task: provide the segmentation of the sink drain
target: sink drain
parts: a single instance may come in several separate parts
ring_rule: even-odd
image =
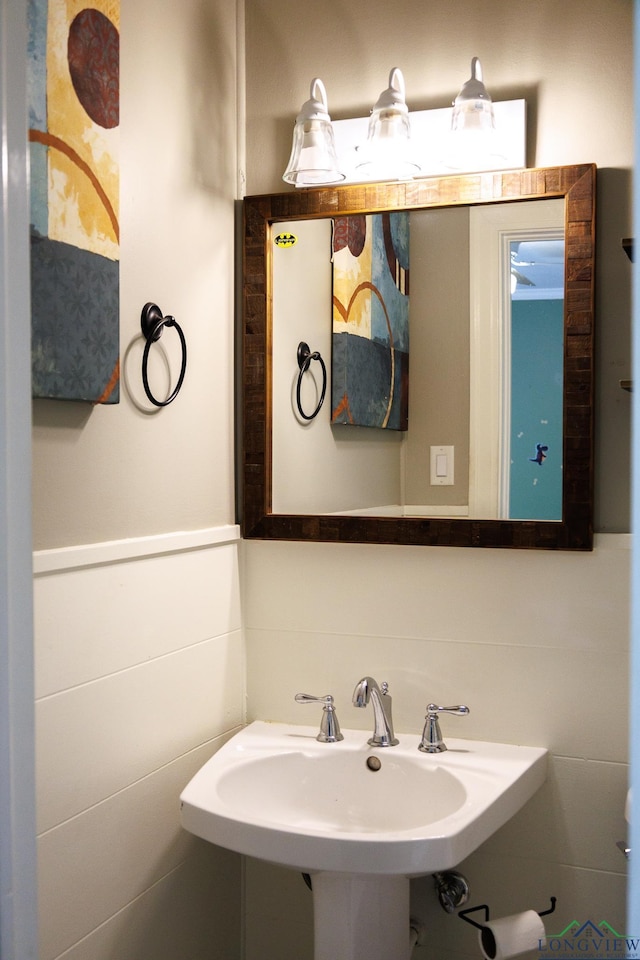
[[[372,771],[379,771],[381,768],[381,761],[377,756],[372,756],[367,758],[366,763],[367,767]]]

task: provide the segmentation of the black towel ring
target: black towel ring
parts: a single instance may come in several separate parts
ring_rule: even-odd
[[[311,352],[307,343],[301,341],[298,346],[297,353],[297,360],[300,371],[298,377],[296,392],[296,399],[298,410],[302,418],[308,421],[313,420],[318,414],[324,401],[327,383],[327,374],[326,367],[321,355],[318,351]],[[304,412],[302,408],[300,395],[302,378],[304,374],[309,368],[312,360],[316,360],[321,364],[323,379],[323,384],[320,398],[316,407],[313,413],[309,415]]]
[[[147,397],[151,403],[158,407],[164,407],[171,403],[177,396],[182,386],[186,370],[187,358],[187,348],[184,333],[174,317],[169,315],[163,316],[161,311],[157,305],[150,302],[143,307],[141,317],[141,328],[146,341],[142,361],[142,377],[144,389]],[[151,345],[159,339],[165,326],[175,328],[180,339],[182,352],[181,368],[178,380],[174,389],[167,399],[161,401],[155,398],[150,389],[148,379],[148,359]]]

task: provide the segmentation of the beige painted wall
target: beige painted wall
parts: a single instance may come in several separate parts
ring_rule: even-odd
[[[178,795],[193,774],[244,719],[244,648],[241,627],[237,529],[233,523],[233,298],[236,119],[236,6],[217,0],[122,0],[121,38],[121,352],[124,376],[121,404],[106,408],[39,400],[34,411],[35,626],[40,960],[238,960],[240,953],[241,858],[192,837],[180,827]],[[183,390],[168,409],[150,413],[141,388],[139,311],[151,299],[178,318],[188,342],[189,360]],[[163,338],[174,362],[176,350],[169,330]]]
[[[272,342],[274,427],[272,436],[273,510],[284,513],[304,513],[345,511],[364,506],[396,504],[400,503],[400,434],[396,431],[369,430],[345,426],[331,427],[327,411],[331,404],[331,327],[327,320],[331,313],[331,221],[290,221],[282,226],[283,231],[294,233],[298,241],[290,248],[273,248],[274,308],[280,320]],[[307,422],[295,412],[299,370],[296,360],[298,344],[302,340],[308,343],[312,351],[319,351],[326,364],[327,379],[326,396],[321,415]],[[322,369],[315,360],[301,382],[300,397],[303,411],[310,415],[316,407],[322,390]]]
[[[619,807],[625,786],[626,541],[584,557],[408,548],[246,543],[250,707],[254,715],[288,714],[290,691],[328,681],[344,703],[355,674],[390,667],[401,727],[420,725],[423,698],[469,693],[474,698],[473,734],[500,737],[515,716],[524,739],[547,740],[558,756],[546,794],[474,868],[474,887],[501,910],[523,908],[553,891],[570,912],[603,914],[614,926],[624,897],[624,867],[611,845],[623,828]],[[235,548],[213,547],[176,557],[169,543],[157,563],[112,558],[87,579],[81,571],[44,575],[36,584],[37,672],[56,664],[57,674],[38,694],[43,960],[65,951],[70,960],[176,960],[237,953],[238,862],[180,834],[174,802],[185,778],[242,718],[241,658]],[[38,549],[227,525],[233,520],[232,331],[236,11],[218,0],[122,0],[122,352],[133,389],[115,410],[38,401],[34,421],[34,529]],[[616,382],[629,374],[629,268],[618,241],[630,233],[631,103],[631,5],[625,0],[541,0],[528,4],[525,31],[520,7],[498,0],[420,3],[400,0],[391,9],[377,0],[312,5],[306,0],[247,0],[248,190],[280,189],[292,122],[314,74],[324,77],[335,116],[365,114],[396,63],[404,68],[412,107],[445,106],[465,78],[471,55],[481,55],[494,97],[526,96],[530,105],[530,163],[598,162],[599,166],[598,524],[602,531],[628,529],[628,400]],[[309,948],[309,893],[299,877],[249,863],[247,873],[246,960],[302,960]],[[150,416],[136,408],[139,309],[151,298],[177,317],[187,333],[191,356],[183,392],[170,409]],[[615,706],[608,718],[615,750],[601,747],[584,713],[589,700],[605,688]],[[81,800],[56,783],[55,769],[69,769],[94,791]],[[433,914],[448,960],[466,956],[466,944],[451,945],[449,917]],[[179,723],[179,736],[152,726],[153,713]],[[218,675],[235,669],[229,700],[215,684]],[[423,916],[432,909],[426,885],[414,890]],[[130,739],[118,724],[124,706],[136,732]],[[590,800],[571,831],[567,825],[585,796]],[[101,749],[91,753],[91,721],[101,736]],[[166,598],[150,605],[158,586],[158,567]],[[539,868],[525,870],[533,843]],[[592,83],[592,64],[608,64]],[[186,687],[191,713],[181,716]],[[156,802],[152,819],[136,819]]]
[[[630,376],[630,263],[620,247],[620,239],[631,234],[632,98],[632,5],[626,0],[535,0],[524,8],[507,0],[433,0],[429,3],[399,0],[391,7],[381,0],[356,0],[348,4],[330,0],[319,10],[306,0],[247,0],[247,190],[248,194],[284,190],[281,175],[288,161],[294,117],[309,94],[310,79],[319,75],[326,85],[330,110],[335,119],[366,115],[386,84],[392,66],[403,68],[410,110],[448,106],[468,76],[472,55],[481,57],[488,89],[496,100],[525,97],[528,110],[528,165],[594,162],[598,165],[597,386],[596,528],[608,532],[629,531],[630,397],[619,388],[619,380]]]
[[[423,512],[426,504],[467,506],[469,495],[469,258],[459,257],[460,247],[469,245],[469,211],[455,208],[444,211],[425,211],[411,214],[411,362],[414,375],[410,377],[409,432],[331,425],[327,408],[332,401],[331,326],[331,220],[286,221],[277,230],[295,235],[296,243],[289,247],[272,246],[273,310],[277,319],[271,348],[273,369],[272,508],[276,513],[389,512],[394,516],[409,503]],[[319,417],[307,422],[297,412],[297,348],[301,340],[308,342],[312,351],[319,351],[327,365],[326,399]],[[429,448],[444,443],[455,445],[455,486],[430,486]],[[315,360],[299,385],[302,410],[310,415],[316,407],[322,390],[322,369]],[[456,264],[453,284],[450,266]]]
[[[437,504],[469,506],[469,379],[470,351],[469,258],[462,252],[468,249],[469,227],[469,210],[455,208],[446,210],[431,210],[411,216],[411,299],[410,330],[409,429],[405,438],[404,461],[404,503],[410,505]],[[430,446],[452,445],[454,449],[454,484],[445,486],[430,485]]]
[[[627,536],[603,536],[591,555],[380,546],[246,542],[244,591],[249,716],[303,722],[292,699],[297,690],[334,693],[342,725],[365,729],[372,718],[350,706],[352,686],[366,672],[391,683],[398,728],[419,735],[427,701],[470,702],[472,715],[447,729],[466,736],[548,745],[552,756],[548,783],[518,817],[463,865],[472,885],[473,903],[490,903],[493,916],[542,906],[550,895],[558,896],[557,921],[546,928],[553,935],[574,919],[605,918],[624,927],[626,865],[614,844],[626,830],[622,812],[627,780],[627,680],[629,543]],[[481,56],[488,85],[496,100],[525,96],[529,107],[529,164],[598,163],[596,524],[599,531],[628,531],[630,403],[617,381],[630,376],[630,267],[619,240],[631,232],[632,106],[632,5],[625,0],[536,0],[523,7],[504,0],[399,1],[391,8],[380,0],[325,3],[321,13],[307,0],[247,0],[247,181],[250,194],[283,189],[280,177],[287,160],[293,119],[315,75],[323,77],[334,117],[366,115],[396,64],[404,70],[410,108],[445,107],[466,77],[471,56]],[[248,860],[245,884],[246,960],[306,960],[312,956],[311,904],[307,889],[297,875]],[[430,942],[414,956],[468,960],[478,957],[476,932],[441,911],[428,880],[413,883],[413,913],[427,923]],[[611,735],[600,741],[592,705],[602,696],[611,696]]]
[[[593,161],[604,167],[626,168],[632,147],[631,123],[618,123],[621,114],[631,117],[631,8],[627,0],[565,0],[536,0],[527,7],[526,17],[507,0],[432,0],[427,4],[411,0],[398,0],[392,10],[381,0],[327,1],[320,12],[306,0],[247,0],[247,155],[248,193],[280,189],[280,175],[288,160],[293,119],[308,95],[310,79],[319,75],[326,85],[330,112],[335,119],[367,115],[387,81],[390,67],[401,66],[405,77],[409,109],[423,109],[448,106],[468,76],[471,56],[480,56],[488,89],[495,100],[526,97],[529,118],[528,165]],[[607,70],[598,70],[597,64],[607,64]]]
[[[121,355],[123,387],[118,407],[93,407],[89,404],[36,401],[34,412],[34,547],[47,548],[228,523],[234,520],[233,453],[233,243],[236,172],[236,6],[220,2],[123,0],[121,30]],[[188,363],[183,389],[173,404],[158,412],[147,402],[142,389],[140,311],[147,301],[156,301],[165,314],[174,314],[186,334]],[[178,338],[169,330],[162,340],[172,361],[174,382],[179,368]],[[162,369],[154,383],[162,394]]]

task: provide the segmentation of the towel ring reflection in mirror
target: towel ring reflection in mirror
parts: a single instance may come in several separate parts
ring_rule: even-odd
[[[147,397],[152,404],[158,407],[164,407],[171,403],[177,396],[182,386],[186,370],[187,356],[186,340],[183,331],[173,316],[163,316],[161,311],[156,304],[149,302],[143,308],[141,316],[141,329],[146,341],[142,361],[142,379],[145,392]],[[174,389],[166,399],[161,401],[154,396],[150,388],[148,378],[148,361],[151,345],[160,339],[165,326],[174,327],[180,339],[182,355],[180,372],[177,383]]]
[[[313,420],[318,414],[323,404],[326,392],[327,382],[327,373],[326,366],[320,353],[317,350],[312,353],[307,343],[301,341],[298,346],[297,353],[297,360],[299,368],[299,372],[296,390],[296,401],[299,414],[304,420],[309,421]],[[317,360],[321,365],[323,381],[320,398],[314,411],[310,415],[305,413],[302,408],[301,397],[301,387],[303,375],[307,372],[312,360]]]

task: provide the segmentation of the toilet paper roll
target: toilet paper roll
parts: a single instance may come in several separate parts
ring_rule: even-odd
[[[541,917],[533,909],[522,913],[511,915],[485,924],[480,932],[480,945],[483,956],[488,960],[507,960],[529,951],[540,949],[539,941],[545,937],[545,928]]]

